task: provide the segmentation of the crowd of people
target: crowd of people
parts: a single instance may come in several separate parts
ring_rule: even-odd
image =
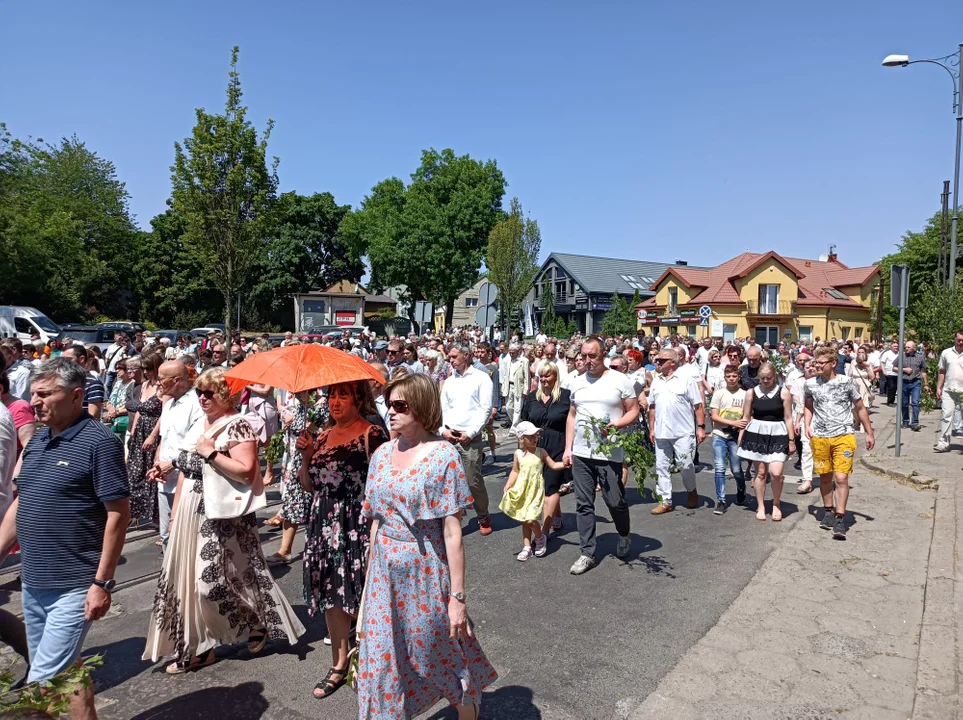
[[[59,348],[3,340],[0,379],[0,556],[20,545],[26,630],[0,613],[0,636],[29,658],[28,682],[47,680],[77,660],[90,623],[106,614],[127,529],[156,524],[163,558],[143,658],[170,658],[165,672],[179,675],[212,664],[217,646],[244,643],[253,656],[274,639],[295,643],[305,630],[270,573],[271,566],[291,563],[296,530],[304,527],[303,598],[310,615],[323,614],[333,662],[312,692],[326,698],[345,684],[355,655],[360,718],[414,717],[443,698],[456,707],[460,720],[477,717],[482,690],[496,678],[468,622],[462,525],[469,508],[483,538],[493,532],[483,466],[496,458],[496,423],[518,439],[499,509],[521,526],[520,561],[544,557],[563,528],[559,497],[575,492],[579,553],[569,572],[581,576],[597,564],[595,498],[600,492],[618,534],[616,557],[631,553],[630,518],[625,488],[629,470],[621,451],[604,445],[609,432],[638,432],[655,456],[657,517],[675,510],[672,474],[679,473],[688,508],[698,507],[699,448],[711,436],[716,516],[747,502],[751,484],[758,521],[780,521],[786,462],[803,472],[795,492],[810,493],[818,484],[823,506],[818,523],[840,540],[847,536],[848,483],[860,433],[868,450],[876,442],[869,412],[878,399],[895,402],[896,377],[903,375],[903,424],[919,431],[919,399],[931,350],[907,341],[900,368],[898,346],[834,340],[763,345],[750,338],[633,337],[487,338],[479,327],[382,339],[365,333],[317,340],[289,333],[273,345],[268,337],[180,336],[173,342],[120,332],[106,352],[65,340]],[[365,360],[384,382],[352,381],[296,393],[257,384],[232,393],[224,374],[253,354],[316,340]],[[943,402],[938,452],[949,450],[963,404],[963,330],[938,357],[937,393]],[[272,482],[281,490],[279,511],[263,524],[282,533],[278,553],[263,555],[256,515]],[[70,698],[76,717],[94,717],[91,687]],[[736,484],[734,498],[725,491],[729,474]]]

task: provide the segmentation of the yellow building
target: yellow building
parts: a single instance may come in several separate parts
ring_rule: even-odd
[[[881,273],[878,266],[850,268],[840,263],[834,254],[820,260],[786,258],[772,251],[764,254],[746,252],[710,270],[671,266],[651,285],[656,295],[637,306],[639,328],[666,336],[677,333],[702,337],[709,335],[729,342],[736,337],[754,336],[759,343],[769,342],[773,346],[780,340],[870,339],[874,332],[871,323],[872,310],[876,305]]]

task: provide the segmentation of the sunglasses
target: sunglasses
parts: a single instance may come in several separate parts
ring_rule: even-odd
[[[656,358],[654,362],[657,365],[662,364],[669,361],[669,359]]]
[[[195,388],[195,391],[199,399],[200,398],[204,398],[210,401],[214,399],[215,395],[215,391],[209,389],[203,390],[199,388]]]
[[[392,400],[389,404],[391,409],[400,414],[408,414],[410,407],[408,403],[404,401],[400,400]]]
[[[400,353],[402,351],[398,350],[392,350],[390,349],[386,351],[387,356],[388,355],[395,355]]]

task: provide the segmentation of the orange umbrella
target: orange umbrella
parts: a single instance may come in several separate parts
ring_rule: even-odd
[[[264,384],[292,392],[299,392],[350,381],[369,380],[384,383],[384,377],[359,357],[330,347],[313,344],[304,344],[278,348],[253,355],[227,372],[224,377],[233,393],[241,392],[249,384]]]

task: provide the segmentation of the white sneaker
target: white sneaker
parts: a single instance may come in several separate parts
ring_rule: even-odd
[[[530,546],[525,546],[522,550],[516,557],[517,560],[523,562],[528,560],[532,555],[532,550]]]
[[[595,559],[587,556],[581,555],[572,566],[570,569],[570,573],[574,575],[580,575],[586,573],[596,565]]]
[[[945,453],[950,451],[949,445],[945,443],[939,443],[934,447],[934,451],[938,453]]]
[[[547,536],[544,532],[540,538],[535,538],[533,542],[534,546],[534,555],[537,557],[544,557],[547,552]]]

